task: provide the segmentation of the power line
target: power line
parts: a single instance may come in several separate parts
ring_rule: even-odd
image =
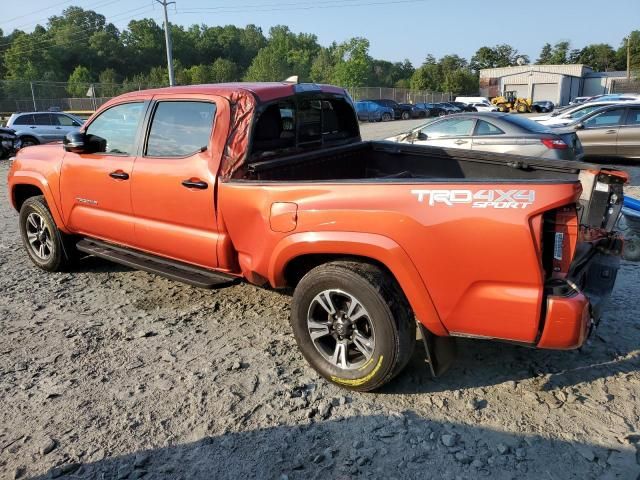
[[[59,6],[68,3],[70,3],[74,0],[65,0],[65,1],[57,3],[48,7],[42,8],[37,10],[28,12],[24,14],[11,18],[4,20],[4,22],[8,23],[18,19],[26,17],[34,13],[38,13],[44,10],[49,10]]]
[[[400,4],[419,3],[425,3],[431,0],[398,0],[373,2],[360,0],[330,0],[326,3],[301,3],[297,2],[283,3],[261,4],[230,6],[208,7],[193,7],[178,11],[178,14],[200,14],[208,12],[217,13],[263,12],[271,12],[289,10],[304,10],[323,9],[366,6],[384,6]],[[346,4],[345,2],[361,2],[359,3],[350,3]],[[264,8],[266,7],[275,7],[273,8]]]

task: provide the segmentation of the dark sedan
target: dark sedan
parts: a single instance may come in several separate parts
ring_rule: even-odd
[[[581,158],[583,151],[576,133],[568,130],[552,129],[523,117],[505,113],[479,112],[477,113],[463,113],[434,120],[405,133],[386,139],[397,142],[479,151],[514,154],[555,159],[573,160]]]
[[[531,111],[539,113],[544,113],[551,112],[554,110],[555,106],[554,102],[548,101],[536,101],[532,103]]]
[[[451,102],[447,102],[447,104],[452,105],[459,108],[460,109],[465,112],[477,112],[478,110],[474,106],[461,102],[457,102],[453,101]]]
[[[371,99],[367,101],[375,103],[381,106],[391,108],[393,111],[393,115],[395,119],[401,119],[406,120],[416,116],[412,113],[413,105],[409,104],[401,104],[393,100],[389,99]]]
[[[448,111],[434,103],[416,103],[414,106],[419,113],[418,117],[422,118],[441,117],[447,115]]]

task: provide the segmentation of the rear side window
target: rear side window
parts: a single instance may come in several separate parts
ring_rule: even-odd
[[[33,115],[34,119],[34,124],[37,125],[41,125],[48,126],[52,125],[51,118],[50,114],[35,114]]]
[[[486,121],[482,120],[478,120],[475,131],[475,135],[481,136],[492,135],[500,135],[506,133],[496,126]]]
[[[134,102],[117,105],[106,110],[96,117],[88,127],[85,133],[96,136],[102,145],[100,152],[123,155],[129,155],[133,154],[136,136],[139,124],[142,117],[143,107],[143,102]]]
[[[195,153],[207,148],[213,127],[216,109],[215,104],[209,102],[189,101],[166,101],[158,103],[152,121],[146,148],[146,156],[157,157],[184,157]]]
[[[21,115],[16,118],[13,124],[16,125],[32,125],[34,124],[33,115],[31,114],[27,114],[25,115]]]

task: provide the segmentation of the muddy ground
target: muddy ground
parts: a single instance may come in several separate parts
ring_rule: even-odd
[[[418,347],[409,368],[384,390],[373,394],[356,394],[329,384],[306,365],[296,347],[288,324],[289,296],[243,284],[212,291],[201,290],[94,259],[86,259],[73,273],[47,274],[32,267],[22,249],[17,230],[17,216],[6,201],[6,161],[0,162],[0,419],[0,478],[189,479],[441,478],[446,479],[638,479],[640,474],[640,287],[639,265],[623,262],[614,296],[599,329],[582,351],[566,352],[538,351],[506,344],[461,340],[457,362],[442,379],[431,380],[423,361],[423,350]]]

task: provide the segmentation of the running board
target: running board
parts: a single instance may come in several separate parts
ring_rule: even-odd
[[[85,238],[77,243],[76,247],[79,251],[120,264],[158,275],[194,286],[209,289],[222,286],[226,286],[236,282],[238,278],[191,265],[123,247],[98,240]]]

